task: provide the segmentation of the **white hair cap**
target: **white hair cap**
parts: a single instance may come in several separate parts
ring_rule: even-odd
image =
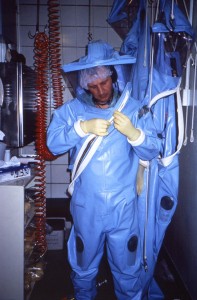
[[[111,76],[112,74],[112,72],[109,66],[98,66],[94,67],[85,69],[79,71],[79,82],[81,87],[88,90],[88,84],[98,79],[104,79]]]

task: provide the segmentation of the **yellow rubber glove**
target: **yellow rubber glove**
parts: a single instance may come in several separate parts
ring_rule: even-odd
[[[114,117],[114,127],[120,132],[124,135],[130,140],[133,141],[137,140],[141,133],[140,134],[140,130],[135,128],[130,120],[127,116],[122,113],[118,111],[115,111],[113,115]]]
[[[100,136],[104,136],[108,135],[108,127],[112,124],[108,121],[103,119],[94,118],[96,119],[85,120],[87,121],[82,121],[81,120],[80,125],[82,129],[85,133],[91,133]]]

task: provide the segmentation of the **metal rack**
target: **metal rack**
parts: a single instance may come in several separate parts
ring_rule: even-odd
[[[0,245],[1,243],[0,252],[0,294],[1,299],[8,300],[8,299],[19,300],[25,299],[24,286],[24,267],[25,263],[24,254],[24,236],[26,228],[26,222],[30,222],[30,219],[25,220],[24,209],[26,191],[34,186],[34,176],[30,176],[25,178],[4,182],[0,184]],[[31,218],[33,218],[33,213],[31,213]]]

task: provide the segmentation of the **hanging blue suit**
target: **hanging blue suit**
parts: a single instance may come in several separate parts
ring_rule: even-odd
[[[158,290],[153,279],[154,270],[160,248],[167,228],[171,220],[177,206],[179,174],[179,164],[178,159],[183,140],[183,120],[179,89],[181,80],[183,65],[184,65],[193,40],[193,31],[187,19],[175,3],[173,6],[170,0],[162,0],[159,4],[159,13],[157,17],[157,21],[153,24],[151,34],[151,27],[149,23],[146,1],[142,0],[139,5],[137,16],[131,28],[125,37],[121,49],[122,53],[130,54],[136,57],[136,63],[133,67],[132,71],[131,80],[133,87],[132,96],[142,102],[144,107],[142,114],[149,110],[153,112],[153,121],[157,129],[157,133],[161,140],[160,156],[148,162],[141,162],[145,165],[144,180],[144,188],[138,199],[138,206],[141,242],[143,250],[142,255],[142,262],[145,267],[145,271],[140,274],[143,292],[143,299],[163,299],[164,297],[158,287]],[[114,1],[113,8],[108,20],[112,24],[124,18],[126,1]],[[151,55],[153,59],[151,62]]]

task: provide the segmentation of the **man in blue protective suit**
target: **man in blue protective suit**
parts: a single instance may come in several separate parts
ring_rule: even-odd
[[[104,250],[106,245],[107,257],[113,277],[116,296],[120,300],[141,299],[141,287],[139,279],[139,275],[142,269],[141,247],[139,233],[139,227],[137,215],[137,196],[136,181],[139,159],[150,160],[158,155],[160,143],[153,125],[150,111],[140,117],[139,110],[139,102],[130,97],[131,87],[129,83],[120,91],[120,72],[115,72],[115,67],[126,64],[130,64],[135,61],[133,57],[126,55],[122,56],[108,44],[102,41],[94,41],[88,44],[88,54],[76,62],[63,66],[64,72],[77,71],[79,76],[79,86],[76,92],[76,98],[68,101],[54,112],[47,134],[47,145],[51,152],[56,155],[70,151],[70,167],[75,174],[72,178],[70,192],[72,196],[70,209],[73,219],[73,225],[68,243],[68,258],[73,271],[72,277],[75,293],[75,300],[94,299],[96,295],[96,278],[99,266]],[[87,161],[79,172],[84,161]],[[80,157],[79,152],[83,152]],[[88,147],[84,146],[85,142]]]

